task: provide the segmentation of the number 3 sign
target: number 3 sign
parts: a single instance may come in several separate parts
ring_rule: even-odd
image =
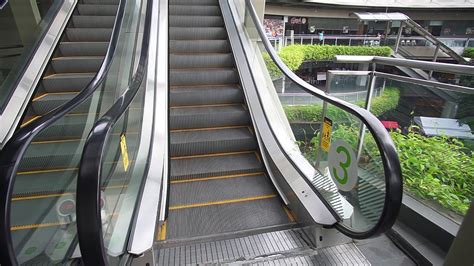
[[[328,157],[328,164],[330,173],[333,180],[338,188],[343,191],[349,191],[353,189],[357,183],[358,176],[357,169],[357,159],[355,154],[352,148],[349,144],[342,140],[337,140],[331,144],[330,149]]]

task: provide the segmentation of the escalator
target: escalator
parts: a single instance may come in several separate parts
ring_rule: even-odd
[[[350,262],[351,258],[363,264],[369,263],[353,244],[337,246],[348,252],[343,256],[338,248],[322,250],[327,240],[319,232],[325,228],[334,233],[336,229],[351,238],[363,239],[382,233],[392,226],[400,208],[402,188],[400,166],[393,143],[380,122],[367,111],[326,94],[301,80],[282,63],[268,41],[250,1],[230,0],[175,0],[165,1],[120,1],[118,14],[138,23],[136,27],[124,22],[119,31],[128,33],[121,38],[112,33],[112,44],[132,48],[113,52],[115,59],[106,59],[99,71],[76,99],[24,125],[0,153],[0,201],[0,239],[7,243],[7,249],[0,251],[1,262],[38,263],[68,263],[75,259],[86,265],[129,264],[144,265],[161,264],[254,263],[263,262],[334,264]],[[313,118],[332,125],[333,131],[315,132],[314,139],[332,137],[331,146],[343,145],[347,155],[338,159],[343,172],[329,158],[331,153],[312,140],[311,145],[319,151],[315,161],[298,146],[271,79],[272,74],[283,75],[310,96],[320,99],[324,106],[322,115]],[[24,219],[30,207],[37,208],[40,217],[12,233],[14,242],[9,244],[9,220]],[[46,164],[28,171],[41,177],[26,183],[18,172],[32,162]],[[346,164],[350,165],[357,182],[341,188],[337,177],[348,170]],[[22,194],[30,205],[19,206],[15,197]],[[21,187],[37,189],[28,194],[16,192]],[[129,57],[124,64],[123,56],[135,54],[140,58]],[[56,132],[65,137],[52,139]],[[54,198],[42,205],[39,200]],[[28,118],[40,116],[30,111]],[[19,241],[16,231],[24,233]],[[131,31],[140,37],[130,38]]]
[[[249,111],[244,99],[244,93],[239,83],[239,74],[236,69],[218,1],[176,1],[170,1],[169,11],[170,15],[169,67],[170,79],[170,173],[169,214],[166,224],[166,234],[159,240],[173,240],[207,236],[268,227],[292,225],[292,219],[274,188],[263,165]]]
[[[67,21],[61,37],[26,110],[19,128],[1,152],[2,192],[5,197],[10,197],[9,206],[3,205],[4,224],[10,231],[12,247],[2,250],[2,262],[9,256],[15,256],[18,263],[30,265],[40,265],[64,263],[78,257],[78,246],[76,220],[76,185],[82,150],[88,133],[95,122],[113,103],[133,73],[134,51],[140,25],[139,21],[132,19],[140,12],[141,4],[123,0],[80,0]],[[107,180],[103,183],[119,192],[124,187],[122,175]],[[117,158],[109,158],[104,170],[117,168]],[[9,239],[7,232],[2,231],[2,239]],[[133,136],[128,140],[133,144]]]
[[[77,173],[77,166],[80,156],[83,129],[89,116],[90,102],[65,116],[59,123],[45,131],[33,141],[17,172],[12,203],[11,226],[13,241],[18,252],[20,261],[27,261],[31,263],[40,263],[61,258],[68,252],[75,235],[74,230],[67,226],[76,219],[71,215],[74,211],[74,184]],[[79,2],[56,50],[38,86],[21,125],[23,127],[74,98],[80,91],[84,89],[97,73],[106,54],[114,23],[119,1],[115,0],[104,1],[84,0]],[[38,240],[52,239],[51,243],[38,244]],[[51,211],[55,206],[58,211]],[[60,246],[57,239],[62,239]]]

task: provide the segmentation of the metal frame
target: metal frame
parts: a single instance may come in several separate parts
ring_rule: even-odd
[[[381,123],[376,117],[366,110],[343,101],[329,95],[303,81],[284,64],[272,47],[271,43],[267,38],[250,0],[246,0],[246,4],[250,10],[250,16],[256,26],[256,29],[268,53],[280,70],[290,79],[301,87],[302,89],[315,96],[350,113],[362,121],[373,135],[381,154],[385,177],[386,191],[384,207],[380,218],[374,227],[364,232],[354,232],[349,228],[342,224],[336,222],[335,227],[341,232],[353,238],[366,238],[383,232],[392,226],[396,219],[401,205],[402,193],[401,166],[394,144],[389,135]]]
[[[442,63],[436,62],[424,61],[407,59],[373,56],[347,56],[336,56],[333,62],[340,63],[374,63],[384,65],[399,67],[404,67],[435,71],[436,72],[442,72],[454,74],[465,75],[474,75],[474,66],[457,64]]]
[[[15,132],[0,153],[0,242],[5,247],[0,250],[0,264],[5,265],[18,265],[13,245],[10,228],[11,203],[14,183],[16,174],[22,158],[32,140],[43,130],[47,128],[65,115],[88,99],[99,87],[104,80],[108,72],[117,47],[120,30],[122,24],[126,0],[121,0],[118,10],[110,42],[106,54],[99,70],[89,84],[77,95],[67,103],[43,116]]]
[[[154,3],[150,36],[149,58],[144,111],[144,121],[149,121],[148,124],[153,124],[153,129],[144,127],[145,130],[150,129],[148,133],[151,139],[151,143],[145,143],[142,148],[148,151],[147,158],[149,158],[149,166],[140,204],[137,208],[136,221],[129,242],[128,252],[137,256],[152,248],[154,241],[154,234],[151,234],[155,229],[157,221],[164,221],[166,212],[166,196],[161,196],[167,194],[168,162],[168,44],[168,0],[162,0]]]
[[[106,155],[108,138],[114,125],[128,109],[130,104],[133,100],[141,85],[146,72],[151,24],[152,7],[153,1],[147,1],[145,24],[141,52],[138,67],[128,87],[112,106],[94,125],[86,141],[80,163],[77,184],[77,220],[79,244],[81,249],[82,259],[86,265],[108,265],[108,254],[104,247],[100,201],[101,197],[101,174],[102,162]]]
[[[35,52],[30,57],[29,62],[21,76],[17,82],[15,90],[11,93],[8,102],[0,116],[0,148],[1,149],[12,135],[16,129],[29,102],[41,77],[44,70],[48,64],[50,58],[53,53],[70,18],[77,3],[77,0],[64,0],[55,17],[48,28],[37,47]]]

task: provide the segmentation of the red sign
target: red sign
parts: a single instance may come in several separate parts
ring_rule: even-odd
[[[307,22],[307,18],[303,17],[290,17],[289,22],[291,24],[306,24]]]

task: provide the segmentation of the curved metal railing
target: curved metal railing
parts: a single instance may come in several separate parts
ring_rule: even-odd
[[[82,258],[86,265],[108,265],[108,257],[103,236],[102,197],[101,181],[102,167],[107,155],[108,146],[113,127],[129,108],[136,95],[139,90],[146,72],[146,66],[147,64],[153,1],[147,1],[146,10],[144,32],[140,56],[137,69],[128,87],[125,91],[115,102],[112,106],[94,125],[86,141],[82,155],[79,170],[77,186],[77,214],[79,245],[80,245]]]
[[[402,176],[400,163],[395,146],[389,134],[380,121],[370,112],[360,107],[331,96],[307,83],[290,70],[280,58],[275,51],[266,36],[265,32],[250,0],[246,0],[246,4],[247,10],[266,51],[272,60],[287,78],[297,85],[306,92],[338,108],[343,110],[359,119],[366,127],[370,132],[374,138],[376,145],[379,150],[384,172],[385,191],[384,204],[380,217],[373,227],[366,231],[361,232],[357,232],[340,222],[335,224],[335,227],[343,233],[353,238],[366,238],[383,232],[391,227],[395,221],[401,205],[402,197]]]

